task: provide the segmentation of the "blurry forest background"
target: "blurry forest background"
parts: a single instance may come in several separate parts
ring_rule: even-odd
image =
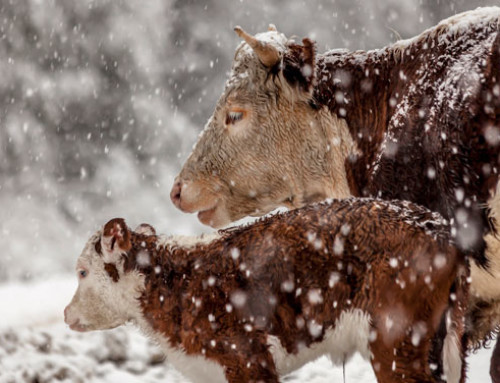
[[[132,227],[144,221],[153,224],[162,233],[197,233],[210,230],[198,224],[195,216],[184,215],[173,208],[168,196],[173,179],[190,150],[223,89],[236,47],[240,41],[232,30],[236,24],[253,33],[264,31],[271,22],[288,36],[311,37],[317,41],[319,53],[331,48],[372,49],[415,35],[446,17],[477,6],[500,5],[500,0],[377,0],[232,0],[0,0],[0,249],[0,282],[47,277],[49,273],[66,273],[71,270],[87,236],[112,217],[123,216]]]

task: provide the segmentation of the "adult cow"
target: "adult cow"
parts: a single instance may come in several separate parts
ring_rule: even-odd
[[[500,213],[500,198],[497,194],[500,134],[500,8],[490,7],[456,15],[415,37],[378,50],[353,52],[338,50],[316,55],[313,41],[304,38],[301,45],[289,40],[272,26],[268,32],[252,36],[237,27],[235,32],[246,41],[238,47],[230,76],[215,111],[173,186],[170,198],[184,212],[197,212],[201,222],[217,227],[248,215],[262,215],[279,206],[294,208],[330,197],[365,196],[410,200],[439,212],[453,222],[458,244],[472,255],[472,289],[481,310],[474,310],[475,332],[470,333],[474,341],[481,340],[499,321],[500,279],[500,242],[495,238],[494,217]]]

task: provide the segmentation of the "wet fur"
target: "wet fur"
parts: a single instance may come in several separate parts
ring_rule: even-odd
[[[447,354],[443,347],[435,346],[444,343],[452,328],[437,331],[449,312],[455,337],[462,338],[463,301],[467,299],[468,284],[463,279],[468,275],[465,260],[450,243],[449,226],[440,216],[410,203],[347,199],[315,205],[263,219],[252,225],[221,232],[219,238],[184,247],[177,238],[163,239],[155,235],[131,233],[130,249],[124,253],[121,259],[125,273],[138,273],[144,276],[145,289],[139,299],[142,315],[138,322],[153,338],[160,339],[167,353],[193,363],[201,357],[222,367],[228,382],[279,381],[272,351],[287,356],[301,354],[304,348],[314,348],[326,340],[330,330],[344,331],[336,326],[342,315],[358,312],[369,317],[371,340],[364,339],[373,357],[371,361],[378,380],[382,382],[440,382],[442,377],[428,367],[432,360],[444,372]],[[455,376],[464,376],[463,354],[457,350],[454,357],[462,361],[461,366],[451,366]],[[412,345],[412,335],[420,325],[425,327],[420,340]],[[350,356],[351,351],[343,356],[335,354],[335,348],[329,350],[337,361]],[[450,291],[457,292],[458,302],[454,303],[449,299]],[[138,260],[145,253],[149,254],[147,264]],[[270,335],[275,339],[273,348],[269,348]],[[241,306],[235,293],[245,298]]]
[[[263,67],[246,44],[240,45],[226,90],[217,107],[222,109],[229,96],[250,93],[260,117],[243,141],[229,140],[215,120],[211,121],[181,173],[181,178],[202,179],[206,188],[218,188],[219,198],[224,201],[228,218],[238,219],[246,215],[259,215],[280,206],[297,207],[329,197],[362,196],[409,200],[427,207],[454,221],[458,245],[476,261],[472,266],[472,291],[487,303],[500,299],[494,282],[489,288],[478,284],[500,274],[500,257],[495,218],[500,207],[497,194],[499,147],[495,133],[500,124],[500,42],[499,25],[500,9],[491,7],[454,16],[414,38],[378,50],[353,52],[338,50],[317,54],[313,43],[307,39],[298,44],[275,32],[269,32],[282,55],[282,61],[272,68]],[[322,121],[315,126],[329,126],[333,135],[327,136],[309,122],[316,119]],[[491,317],[492,329],[500,322],[500,317]],[[314,74],[302,70],[314,62]],[[467,227],[457,221],[457,217],[466,217]],[[329,120],[321,117],[329,113],[333,116]],[[270,135],[262,140],[262,130]],[[479,334],[471,334],[471,339],[478,339]],[[261,104],[271,106],[260,111]],[[253,149],[245,150],[251,141]],[[332,142],[342,142],[338,148]],[[228,187],[230,179],[235,185]]]

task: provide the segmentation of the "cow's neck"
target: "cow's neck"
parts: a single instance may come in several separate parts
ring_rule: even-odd
[[[356,148],[356,152],[349,153],[345,161],[345,166],[351,194],[358,196],[368,195],[366,189],[371,166],[382,143],[390,113],[390,99],[394,91],[394,84],[398,82],[391,81],[394,74],[398,71],[395,67],[391,52],[385,50],[364,52],[351,52],[338,50],[325,53],[317,57],[317,83],[314,93],[316,102],[328,108],[332,114],[345,121]]]

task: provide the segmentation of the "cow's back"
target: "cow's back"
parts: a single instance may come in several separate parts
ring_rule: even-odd
[[[495,190],[498,179],[498,146],[500,142],[500,124],[498,75],[500,71],[498,25],[483,25],[474,27],[458,36],[449,31],[416,41],[400,50],[400,63],[394,70],[400,73],[390,101],[394,106],[381,147],[371,168],[367,190],[369,194],[389,199],[402,199],[416,202],[442,214],[446,217],[468,222],[468,228],[462,230],[459,237],[464,248],[473,250],[477,254],[482,252],[483,243],[480,237],[489,229],[488,214],[485,203]]]

